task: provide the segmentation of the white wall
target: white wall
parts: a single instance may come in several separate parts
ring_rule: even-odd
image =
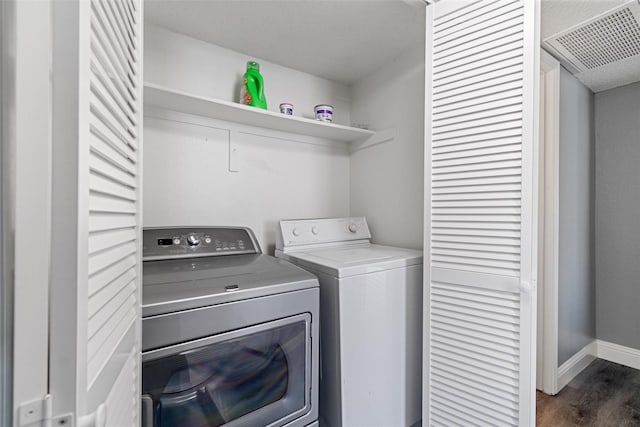
[[[167,115],[145,109],[144,188],[144,226],[203,225],[245,225],[254,229],[264,251],[273,252],[277,220],[284,219],[338,216],[347,216],[349,212],[349,154],[345,146],[331,142],[227,123],[214,120],[174,114]],[[244,71],[247,56],[159,28],[148,26],[145,36],[145,80],[172,88],[227,100],[235,100],[237,90],[235,85]],[[298,113],[305,109],[313,114],[313,104],[331,102],[336,108],[336,116],[347,124],[349,120],[349,89],[321,78],[268,63],[259,59],[271,110],[281,101],[291,101]],[[232,138],[238,149],[238,172],[229,172],[229,129],[241,132]]]
[[[329,104],[334,106],[334,123],[349,125],[350,93],[347,86],[291,69],[173,32],[157,26],[146,24],[145,29],[145,82],[163,85],[173,89],[208,97],[237,102],[242,81],[242,77],[246,70],[246,61],[255,59],[260,65],[260,71],[264,79],[265,92],[269,110],[279,111],[279,104],[283,102],[293,103],[295,115],[313,118],[315,104]]]
[[[423,241],[424,165],[424,41],[352,87],[352,122],[368,124],[371,129],[380,130],[396,127],[397,137],[389,142],[365,148],[351,155],[351,215],[365,215],[372,230],[373,240],[377,243],[421,249]]]
[[[559,201],[558,324],[558,362],[560,366],[594,339],[596,334],[594,244],[595,235],[594,222],[595,160],[594,97],[593,93],[562,67],[560,79]]]

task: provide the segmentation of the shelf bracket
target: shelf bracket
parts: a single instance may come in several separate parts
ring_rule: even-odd
[[[360,150],[391,141],[395,139],[397,135],[397,128],[393,127],[395,128],[390,128],[377,132],[373,135],[367,138],[352,142],[349,146],[349,152],[353,153]]]

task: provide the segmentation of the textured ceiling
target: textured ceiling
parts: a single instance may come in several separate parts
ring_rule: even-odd
[[[201,0],[146,0],[145,5],[145,20],[183,34],[255,57],[350,85],[408,49],[422,43],[424,38],[424,4],[417,0]]]

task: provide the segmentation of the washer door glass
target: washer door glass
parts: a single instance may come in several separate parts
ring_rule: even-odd
[[[309,315],[301,315],[179,345],[171,348],[153,351],[143,355],[143,401],[145,418],[144,425],[168,427],[232,426],[237,424],[263,426],[284,424],[310,410],[309,393],[310,346],[308,342],[310,326]]]

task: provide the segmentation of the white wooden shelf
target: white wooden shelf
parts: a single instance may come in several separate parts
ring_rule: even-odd
[[[294,116],[286,116],[282,114],[236,103],[203,97],[174,90],[151,84],[144,84],[144,105],[217,119],[286,132],[347,142],[356,141],[376,135],[374,131],[330,123],[321,122],[316,120]]]

